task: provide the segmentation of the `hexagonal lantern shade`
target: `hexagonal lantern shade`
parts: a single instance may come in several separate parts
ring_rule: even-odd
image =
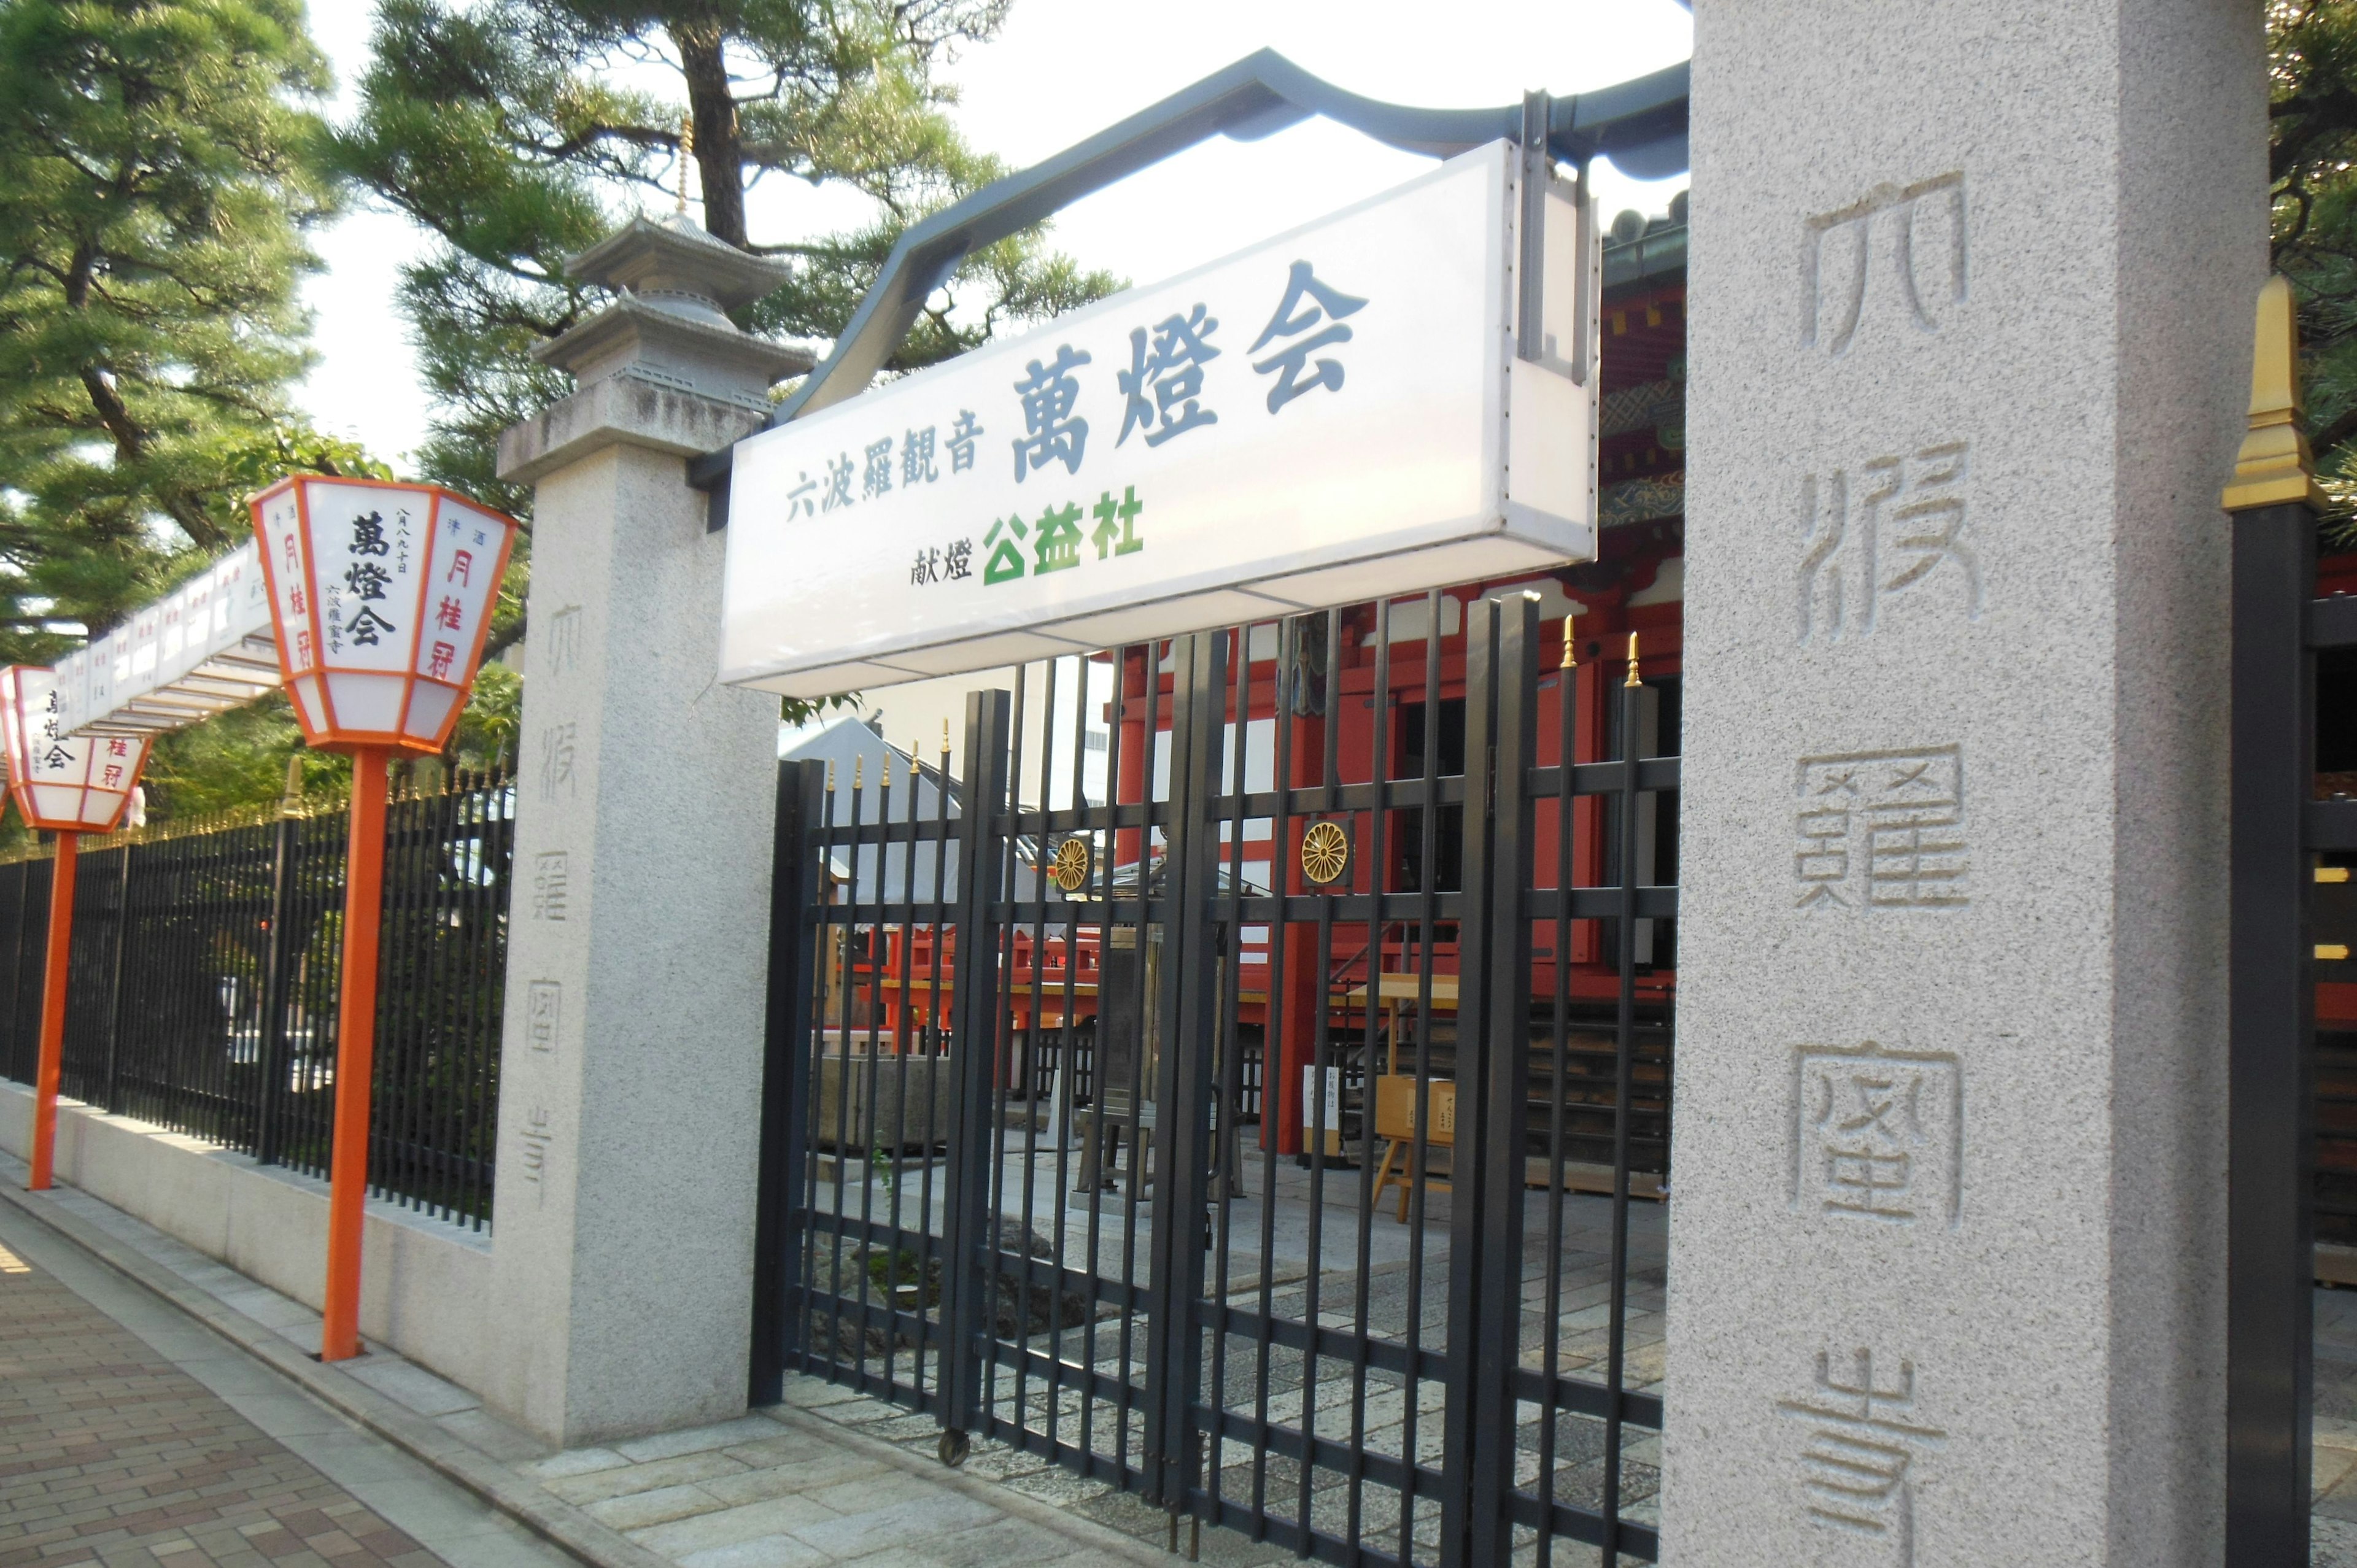
[[[333,749],[381,746],[425,752],[440,751],[467,698],[482,650],[491,607],[517,527],[514,521],[440,487],[303,476],[284,480],[253,499],[253,515],[269,586],[281,668],[302,729],[312,746]]]
[[[124,736],[70,736],[60,727],[55,671],[39,667],[10,666],[0,670],[0,733],[5,733],[9,793],[27,822],[36,829],[52,832],[105,833],[118,825],[138,780],[150,745],[146,739]]]

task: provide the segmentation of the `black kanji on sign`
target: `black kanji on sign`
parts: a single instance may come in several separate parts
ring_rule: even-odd
[[[1253,363],[1256,373],[1278,375],[1265,400],[1272,415],[1294,399],[1321,386],[1339,392],[1344,383],[1345,371],[1340,360],[1330,358],[1317,359],[1315,372],[1305,379],[1302,373],[1312,352],[1349,341],[1354,334],[1340,319],[1361,311],[1368,300],[1344,295],[1315,277],[1310,262],[1301,259],[1292,263],[1286,291],[1275,315],[1247,352],[1255,354],[1276,338],[1295,338],[1268,358]],[[1323,321],[1323,329],[1310,332]]]
[[[1031,360],[1025,378],[1015,385],[1026,420],[1027,433],[1014,440],[1015,477],[1017,482],[1052,459],[1065,462],[1068,473],[1076,473],[1082,460],[1089,426],[1087,421],[1073,413],[1082,389],[1071,371],[1092,361],[1089,354],[1061,344],[1051,362]]]
[[[377,614],[375,610],[364,605],[359,613],[348,624],[345,629],[353,643],[361,646],[376,646],[381,639],[381,635],[396,631],[397,628]]]

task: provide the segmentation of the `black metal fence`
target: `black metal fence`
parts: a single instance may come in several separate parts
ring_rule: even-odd
[[[347,817],[338,811],[93,843],[80,854],[61,1079],[63,1094],[322,1176],[329,1166]],[[513,811],[511,779],[496,773],[454,775],[444,789],[400,794],[389,806],[370,1176],[373,1193],[481,1230],[490,1216]],[[45,854],[0,867],[0,1071],[28,1084],[36,1069],[52,859]]]
[[[974,695],[963,768],[786,768],[780,787],[756,1347],[756,1395],[776,1398],[783,1370],[805,1370],[938,1416],[950,1464],[978,1433],[1105,1481],[1182,1516],[1338,1565],[1608,1563],[1655,1558],[1665,1231],[1666,1121],[1676,887],[1655,839],[1673,844],[1680,768],[1663,690],[1591,646],[1581,669],[1538,639],[1537,607],[1521,596],[1468,604],[1463,656],[1417,628],[1443,625],[1439,594],[1030,669],[1015,690]],[[1101,785],[1077,740],[1102,716],[1110,732]]]

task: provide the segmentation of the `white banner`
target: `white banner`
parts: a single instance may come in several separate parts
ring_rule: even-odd
[[[723,680],[806,697],[965,671],[1511,573],[1593,553],[1595,332],[1575,333],[1575,309],[1595,310],[1595,236],[1560,185],[1546,201],[1545,363],[1517,361],[1511,340],[1518,152],[1501,142],[1463,155],[1393,191],[1157,286],[1135,289],[746,440],[735,451],[726,574]],[[1568,362],[1574,341],[1587,345],[1587,367]]]
[[[1338,1135],[1342,1126],[1342,1070],[1338,1068],[1319,1068],[1306,1066],[1302,1069],[1301,1126],[1305,1133],[1322,1131],[1329,1136]]]

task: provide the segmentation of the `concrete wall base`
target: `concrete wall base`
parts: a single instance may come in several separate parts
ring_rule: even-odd
[[[322,1305],[328,1217],[327,1183],[155,1125],[61,1099],[55,1161],[56,1178],[128,1213],[264,1285],[317,1310]],[[371,1201],[365,1217],[361,1332],[479,1393],[490,1384],[493,1345],[485,1332],[491,1268],[490,1238],[387,1204]],[[22,1159],[29,1155],[34,1095],[26,1086],[0,1080],[0,1148]]]

